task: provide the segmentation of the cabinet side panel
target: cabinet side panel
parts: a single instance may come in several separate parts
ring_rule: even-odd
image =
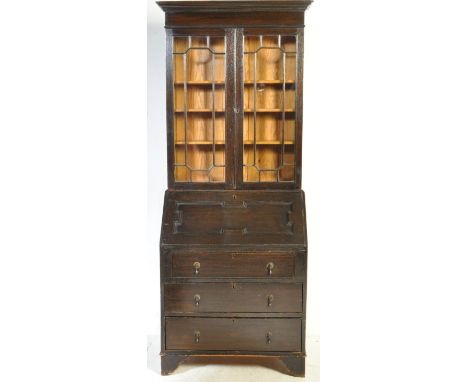
[[[166,29],[166,99],[166,124],[167,134],[167,165],[168,187],[171,188],[174,183],[174,178],[173,163],[175,163],[174,148],[173,142],[174,140],[174,129],[173,127],[174,123],[173,119],[174,111],[174,105],[172,101],[173,97],[173,66],[172,62],[173,40],[172,32],[170,29]]]

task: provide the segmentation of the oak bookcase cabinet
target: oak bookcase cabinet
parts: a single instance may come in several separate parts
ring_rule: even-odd
[[[307,242],[304,195],[301,189],[303,48],[304,13],[311,1],[285,0],[217,1],[158,1],[165,13],[166,26],[168,189],[165,196],[160,248],[161,280],[162,374],[170,374],[180,363],[229,363],[260,364],[291,375],[304,376],[307,264]]]

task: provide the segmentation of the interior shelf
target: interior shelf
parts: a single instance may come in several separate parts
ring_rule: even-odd
[[[213,83],[216,85],[223,85],[226,83],[223,81],[214,81],[214,82],[210,80],[189,80],[185,82],[188,85],[212,85]],[[258,85],[282,85],[284,80],[257,80],[256,83]],[[255,81],[251,80],[245,80],[243,85],[253,85]],[[180,86],[184,85],[185,81],[175,81],[174,84]],[[287,84],[295,84],[295,80],[286,80],[284,83]]]
[[[280,145],[283,143],[279,140],[271,141],[260,140],[257,140],[256,143],[256,145]],[[246,145],[253,145],[255,141],[251,140],[247,140],[243,142],[245,146]],[[290,140],[285,140],[284,143],[286,145],[294,145],[294,141]]]
[[[244,109],[244,112],[248,113],[252,113],[255,111],[258,113],[279,113],[283,111],[284,110],[282,109],[272,109],[268,108],[270,109],[255,109],[257,110],[251,109]],[[285,112],[287,113],[291,113],[295,111],[294,109],[284,109]]]
[[[176,141],[175,144],[178,145],[185,145],[186,142],[187,144],[188,145],[211,145],[214,143],[211,141],[187,141],[189,142],[181,141]],[[225,141],[217,141],[216,140],[215,145],[224,145],[225,143]]]
[[[213,83],[216,85],[223,85],[226,83],[223,81],[214,81],[214,82],[210,80],[190,80],[186,82],[188,86],[189,85],[212,85]],[[174,84],[177,85],[184,85],[184,81],[175,81]]]
[[[190,113],[210,113],[214,111],[211,109],[188,109],[187,112]],[[215,113],[223,113],[226,111],[224,110],[220,109],[218,110],[214,110]],[[184,110],[182,109],[178,109],[174,111],[177,113],[184,113]]]
[[[283,80],[257,80],[256,83],[258,85],[262,84],[269,85],[282,85],[283,83]],[[244,83],[244,85],[253,85],[255,81],[251,80],[245,80]],[[285,81],[284,82],[286,84],[295,84],[295,80],[287,80]]]
[[[187,141],[189,142],[181,141],[176,141],[175,144],[179,146],[187,144],[188,145],[211,145],[214,143],[211,141]],[[264,140],[257,140],[255,145],[280,145],[283,143],[279,140],[274,140],[270,141]],[[245,145],[251,145],[255,144],[253,140],[244,140],[243,143]],[[285,140],[284,143],[286,145],[294,145],[294,141],[290,140]],[[213,144],[218,145],[224,145],[226,141],[217,141]]]
[[[256,109],[257,114],[258,113],[281,113],[284,109]],[[188,109],[187,112],[190,113],[209,113],[213,112],[213,111],[212,109]],[[252,113],[256,110],[252,109],[244,109],[245,114],[246,113]],[[296,111],[293,109],[285,109],[283,111],[287,113],[292,113]],[[184,113],[184,109],[179,109],[174,111],[177,113]],[[214,112],[217,113],[223,113],[226,111],[225,110],[219,110],[215,110]]]

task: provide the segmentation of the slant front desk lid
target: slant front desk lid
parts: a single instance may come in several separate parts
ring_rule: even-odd
[[[262,245],[289,246],[306,247],[306,229],[304,193],[300,190],[288,191],[174,191],[168,190],[165,199],[161,241],[162,246],[182,245],[186,246],[209,245],[230,245],[243,246]]]

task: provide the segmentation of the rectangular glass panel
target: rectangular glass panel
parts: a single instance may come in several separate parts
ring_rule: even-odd
[[[174,147],[175,157],[174,172],[175,182],[203,182],[208,183],[225,182],[225,142],[225,36],[175,36],[173,40],[174,116]]]
[[[270,35],[260,35],[254,36],[244,35],[244,77],[243,176],[244,182],[295,182],[295,141],[296,131],[295,126],[296,116],[295,112],[296,94],[296,36]]]

